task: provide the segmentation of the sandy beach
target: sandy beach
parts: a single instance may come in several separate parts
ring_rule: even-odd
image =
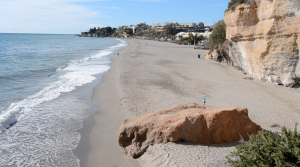
[[[115,55],[112,59],[111,69],[104,75],[100,84],[95,87],[94,91],[93,102],[100,104],[100,110],[98,114],[94,116],[94,122],[90,123],[91,131],[88,137],[82,138],[82,143],[88,146],[91,150],[82,152],[87,157],[85,162],[81,166],[95,167],[102,166],[108,167],[113,166],[143,166],[147,167],[160,166],[227,166],[225,157],[234,150],[236,143],[231,143],[219,145],[213,145],[207,146],[188,143],[172,143],[155,145],[148,148],[147,152],[143,156],[136,160],[124,157],[121,148],[118,144],[118,131],[124,119],[147,112],[170,106],[176,104],[181,104],[194,102],[200,104],[202,100],[202,95],[206,95],[207,105],[225,108],[238,107],[248,107],[250,119],[261,126],[265,130],[278,131],[284,126],[290,128],[294,128],[295,124],[299,123],[300,117],[300,88],[286,88],[269,83],[256,80],[246,80],[241,78],[247,77],[242,72],[225,64],[198,59],[198,54],[202,55],[207,51],[193,49],[193,46],[187,46],[177,45],[165,42],[132,39],[128,39],[128,46],[119,51],[120,55]],[[270,127],[277,123],[280,127]]]

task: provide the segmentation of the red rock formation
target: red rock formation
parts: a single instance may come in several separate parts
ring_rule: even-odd
[[[149,146],[158,143],[177,142],[182,141],[203,144],[217,144],[238,141],[242,138],[248,140],[250,134],[255,134],[262,129],[248,118],[248,110],[245,108],[236,108],[226,109],[200,106],[194,103],[189,104],[178,105],[140,115],[136,117],[125,120],[120,129],[119,142],[120,146],[124,148],[124,154],[129,157],[138,158],[144,153]]]

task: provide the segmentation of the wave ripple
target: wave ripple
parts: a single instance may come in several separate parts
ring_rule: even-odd
[[[67,167],[79,167],[79,160],[73,155],[72,150],[76,148],[80,139],[80,134],[75,130],[82,128],[82,121],[91,114],[96,113],[98,106],[92,103],[79,100],[77,96],[73,94],[65,94],[50,102],[46,102],[32,109],[32,111],[27,113],[14,127],[4,132],[0,137],[0,164],[10,167],[20,166],[24,167],[28,166]]]

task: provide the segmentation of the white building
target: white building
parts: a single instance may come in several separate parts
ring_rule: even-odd
[[[197,25],[197,24],[193,22],[188,22],[190,23],[180,23],[178,24],[182,27],[194,27],[194,29]]]
[[[135,26],[132,27],[133,31],[133,34],[135,34]]]
[[[151,26],[154,28],[161,27],[162,26],[158,21],[157,23],[153,23]]]
[[[119,30],[120,29],[124,29],[128,28],[132,29],[136,28],[136,25],[131,25],[129,26],[126,25],[122,26],[118,26],[117,29]]]
[[[128,26],[128,28],[133,29],[137,26],[135,25],[132,25]]]
[[[175,22],[164,22],[162,26],[164,27],[169,25],[173,25],[177,26],[177,23]]]
[[[191,33],[192,35],[196,35],[196,33],[198,37],[199,36],[201,35],[207,38],[207,40],[212,32],[206,31],[206,32],[181,32],[177,34],[176,35],[176,40],[180,40],[180,37],[185,38],[189,37],[189,34]]]

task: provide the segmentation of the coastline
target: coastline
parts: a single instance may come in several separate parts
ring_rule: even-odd
[[[55,166],[79,166],[79,160],[76,156],[73,151],[77,147],[83,155],[89,147],[81,147],[80,136],[79,132],[88,133],[87,127],[92,127],[93,120],[86,122],[87,117],[98,112],[98,105],[91,101],[93,93],[93,87],[99,83],[102,73],[109,69],[110,59],[114,51],[118,50],[123,46],[125,41],[121,42],[114,39],[82,39],[69,35],[48,35],[14,34],[12,35],[6,35],[7,43],[7,49],[9,49],[23,45],[29,41],[33,41],[23,53],[16,51],[9,53],[4,52],[4,56],[7,61],[4,66],[10,66],[13,70],[7,70],[7,76],[1,78],[3,82],[1,96],[2,107],[6,110],[1,109],[0,127],[0,131],[5,130],[0,136],[0,142],[2,146],[0,152],[6,152],[2,155],[0,164],[6,166],[30,166],[34,165]],[[47,48],[41,47],[55,43],[56,47]],[[19,44],[14,42],[18,39],[22,39]],[[27,57],[26,62],[21,63],[24,57]],[[92,124],[87,126],[81,127],[85,123]],[[83,138],[90,135],[81,134]],[[8,54],[15,55],[10,59]],[[7,108],[3,103],[11,106]],[[66,40],[69,46],[65,46]],[[11,99],[7,101],[7,96]],[[16,148],[21,151],[15,151]],[[25,56],[30,53],[29,57]],[[6,74],[5,70],[2,71]]]
[[[140,166],[137,161],[123,156],[123,151],[117,142],[118,138],[118,134],[119,128],[123,122],[127,117],[120,107],[120,94],[119,87],[121,70],[120,66],[122,65],[122,55],[130,46],[130,41],[127,47],[122,48],[118,51],[116,51],[120,53],[119,57],[115,52],[111,59],[111,63],[110,68],[103,76],[100,83],[94,88],[94,92],[93,94],[92,101],[100,106],[99,111],[96,115],[93,116],[94,122],[95,123],[92,127],[88,137],[86,137],[82,143],[86,145],[90,144],[91,148],[86,156],[85,164],[87,164],[83,166],[93,167],[104,166]],[[84,135],[89,133],[85,133]]]
[[[91,148],[90,142],[90,135],[92,127],[95,125],[94,118],[94,116],[98,113],[94,113],[85,118],[82,123],[82,128],[77,130],[81,137],[79,142],[76,148],[72,150],[73,154],[80,160],[80,166],[86,166],[87,162],[87,156],[84,155],[86,155],[90,152]],[[76,93],[80,94],[84,101],[92,101],[93,92],[93,88],[101,82],[101,78],[103,77],[103,74],[99,74],[95,76],[97,79],[92,82],[77,88],[71,93]],[[99,107],[100,106],[96,105],[97,106],[96,110],[99,111]]]
[[[184,166],[227,166],[225,157],[236,148],[234,143],[207,146],[188,143],[174,143],[160,144],[149,147],[145,154],[136,160],[124,157],[121,148],[118,144],[118,131],[124,119],[147,112],[176,104],[180,104],[193,102],[200,103],[202,95],[205,94],[207,98],[207,105],[226,108],[236,107],[239,106],[248,108],[250,118],[266,130],[279,131],[282,126],[293,128],[300,118],[300,105],[296,100],[300,98],[299,89],[291,89],[285,88],[269,83],[261,82],[257,80],[243,80],[244,75],[239,71],[227,65],[196,58],[199,53],[202,57],[205,51],[203,50],[196,50],[189,46],[176,45],[172,43],[143,40],[127,39],[128,46],[119,50],[120,56],[116,55],[112,57],[111,69],[102,77],[102,82],[94,88],[93,102],[98,103],[100,107],[99,113],[94,116],[95,123],[90,134],[90,141],[91,149],[87,157],[87,166]],[[274,124],[279,124],[281,127],[270,127]]]

